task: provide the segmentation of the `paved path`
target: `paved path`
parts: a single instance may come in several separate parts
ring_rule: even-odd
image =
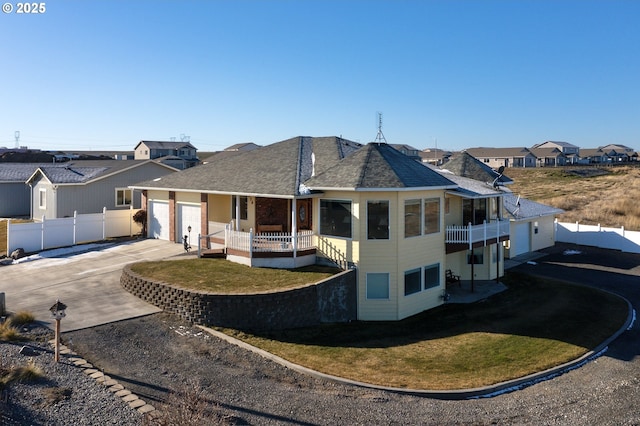
[[[51,324],[49,308],[59,299],[67,306],[67,315],[61,322],[62,331],[71,331],[158,312],[160,309],[141,300],[122,289],[120,285],[120,277],[123,266],[137,261],[158,260],[179,255],[184,251],[182,245],[160,240],[146,239],[132,242],[116,244],[107,244],[97,249],[82,253],[67,253],[58,257],[47,257],[47,251],[41,254],[46,257],[38,260],[5,266],[0,266],[0,292],[5,292],[6,308],[11,312],[26,310],[32,312],[38,320]]]

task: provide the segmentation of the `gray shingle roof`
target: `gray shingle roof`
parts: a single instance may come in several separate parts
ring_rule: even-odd
[[[24,183],[40,166],[49,165],[50,163],[43,164],[39,163],[0,163],[0,182],[20,182]]]
[[[447,170],[439,169],[437,171],[450,180],[458,185],[458,188],[450,191],[455,193],[465,198],[481,198],[498,196],[504,194],[504,192],[496,189],[489,183],[457,175]]]
[[[362,145],[336,137],[304,137],[300,136],[252,150],[231,155],[213,156],[208,163],[166,176],[158,180],[143,182],[133,186],[137,188],[148,189],[158,188],[190,191],[284,196],[288,197],[300,195],[300,184],[304,183],[311,176],[314,169],[316,174],[321,173],[346,156],[357,150]],[[315,157],[315,165],[311,158]]]
[[[503,200],[505,209],[510,216],[515,219],[526,219],[545,216],[556,215],[564,213],[564,210],[519,197],[512,193],[504,195]]]
[[[370,143],[356,152],[322,173],[315,176],[304,184],[313,189],[339,189],[344,188],[367,189],[435,187],[455,187],[455,184],[440,174],[405,155],[385,143]]]
[[[465,177],[483,182],[493,182],[498,176],[497,172],[487,165],[480,161],[472,155],[467,152],[463,152],[453,155],[448,162],[442,165],[441,168],[448,170],[459,176]],[[513,180],[503,174],[498,181],[499,183],[506,184],[512,184]]]
[[[73,161],[66,163],[61,163],[42,165],[38,168],[52,184],[73,184],[86,183],[98,178],[123,171],[123,170],[142,165],[154,160],[82,160],[80,161]]]
[[[519,158],[517,157],[535,156],[530,150],[525,147],[516,147],[498,148],[481,147],[477,148],[469,148],[465,151],[475,157],[482,158],[513,158],[511,157]]]

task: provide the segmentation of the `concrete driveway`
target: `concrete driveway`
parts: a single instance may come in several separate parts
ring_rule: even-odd
[[[49,309],[58,299],[67,306],[66,316],[61,323],[62,331],[71,331],[159,312],[160,309],[141,300],[124,290],[120,285],[120,277],[123,266],[132,262],[167,259],[183,254],[183,245],[160,240],[146,239],[131,242],[102,245],[90,251],[75,254],[65,252],[57,257],[47,257],[47,252],[43,253],[41,259],[0,267],[0,292],[5,292],[6,308],[9,312],[27,310],[33,313],[37,320],[52,324]]]

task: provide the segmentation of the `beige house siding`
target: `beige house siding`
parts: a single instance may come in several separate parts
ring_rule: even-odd
[[[533,234],[531,238],[531,250],[535,251],[550,247],[555,244],[555,231],[554,216],[545,216],[533,220],[532,229]],[[536,233],[536,229],[539,231]]]
[[[208,194],[208,217],[209,221],[223,223],[229,223],[231,220],[231,197],[224,195],[212,194]]]

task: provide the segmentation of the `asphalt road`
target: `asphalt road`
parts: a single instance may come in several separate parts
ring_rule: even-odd
[[[127,292],[119,285],[123,266],[137,261],[158,260],[180,255],[183,251],[182,245],[154,239],[145,239],[122,243],[108,244],[87,252],[75,253],[64,250],[56,256],[56,251],[42,253],[43,259],[4,266],[0,266],[0,291],[5,293],[6,309],[11,312],[26,310],[32,312],[37,320],[52,324],[49,309],[58,299],[67,306],[66,316],[61,323],[62,331],[70,331],[160,312],[160,309],[143,301]],[[79,245],[75,250],[83,248]]]

